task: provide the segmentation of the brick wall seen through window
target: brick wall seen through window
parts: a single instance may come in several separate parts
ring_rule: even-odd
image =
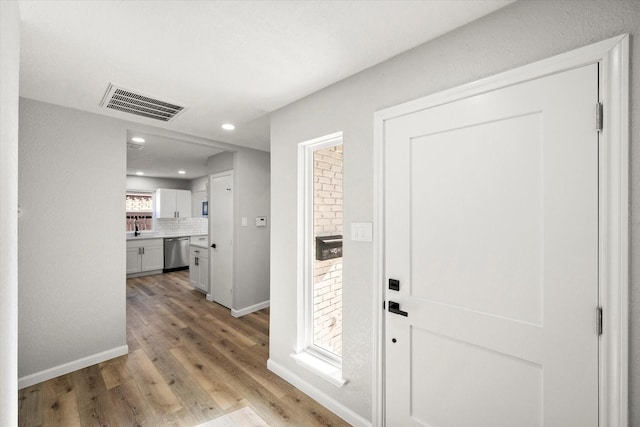
[[[342,353],[342,257],[325,260],[314,260],[313,271],[313,344],[341,357]],[[314,216],[313,227],[315,237],[338,235],[343,235],[343,146],[340,144],[314,151],[313,158],[313,194],[314,198],[313,211]]]

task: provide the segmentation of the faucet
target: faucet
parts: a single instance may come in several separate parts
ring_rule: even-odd
[[[136,215],[134,218],[135,229],[134,234],[135,238],[136,237],[141,234],[139,231],[138,222],[138,218]]]

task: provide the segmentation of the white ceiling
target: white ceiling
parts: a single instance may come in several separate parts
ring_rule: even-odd
[[[192,179],[208,175],[207,163],[208,157],[220,153],[224,150],[205,145],[188,142],[142,132],[131,130],[128,133],[129,142],[132,137],[142,137],[146,142],[135,144],[144,148],[140,150],[127,148],[127,175],[134,175],[141,170],[146,177],[160,177],[182,179]],[[184,170],[186,174],[179,174],[178,170]]]
[[[514,0],[328,1],[168,1],[23,1],[19,2],[22,21],[20,95],[25,97],[168,129],[214,140],[269,151],[269,113],[320,89],[507,5]],[[110,83],[185,106],[187,110],[168,123],[101,108],[99,104]],[[224,131],[219,127],[226,122],[235,123],[236,131]]]

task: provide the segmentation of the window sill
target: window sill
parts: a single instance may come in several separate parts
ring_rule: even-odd
[[[292,353],[291,356],[298,364],[311,371],[328,381],[337,387],[342,388],[348,381],[342,377],[342,369],[331,364],[311,353],[303,350],[301,353]]]

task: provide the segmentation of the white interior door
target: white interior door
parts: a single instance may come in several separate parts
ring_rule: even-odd
[[[598,99],[597,63],[405,115],[385,122],[385,277],[399,281],[399,290],[386,289],[387,308],[396,303],[395,311],[407,312],[407,316],[385,311],[385,390],[387,426],[525,427],[532,426],[585,427],[598,425],[598,339],[595,323],[598,300],[598,137],[595,128],[595,106]]]
[[[210,264],[209,275],[211,299],[228,308],[232,308],[233,270],[233,173],[210,175],[209,230],[210,253],[209,260]]]

